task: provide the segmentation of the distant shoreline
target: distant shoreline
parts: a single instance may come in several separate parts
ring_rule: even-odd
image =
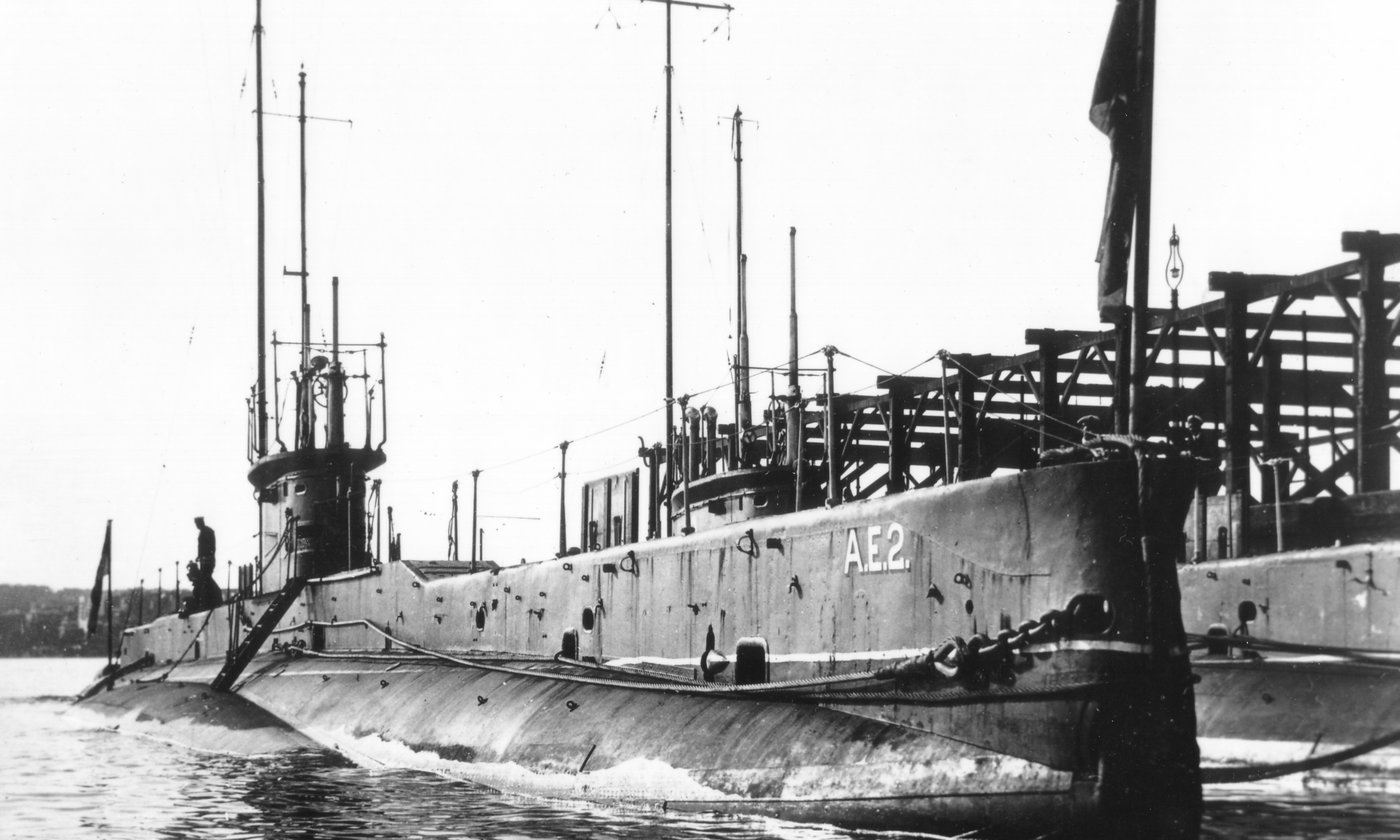
[[[16,653],[12,652],[0,654],[0,660],[19,659],[83,659],[106,660],[105,654],[95,655],[86,651],[81,651],[69,653],[58,653],[37,651],[35,652],[22,652]]]
[[[90,590],[72,587],[57,590],[39,585],[0,584],[0,658],[10,659],[107,657],[107,607],[104,597],[95,633],[88,635],[87,626],[91,611]],[[122,629],[143,623],[163,613],[173,612],[177,606],[177,592],[139,589],[115,589],[111,612],[113,644],[119,646]]]

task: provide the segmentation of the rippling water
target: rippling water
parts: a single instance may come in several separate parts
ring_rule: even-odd
[[[708,818],[555,803],[504,796],[473,785],[418,772],[359,768],[325,751],[254,759],[203,753],[111,730],[111,720],[66,702],[99,668],[101,660],[0,660],[0,838],[219,838],[332,838],[394,840],[413,838],[479,838],[483,840],[547,840],[551,838],[609,838],[613,840],[786,838],[804,840],[888,836],[746,818]],[[1400,803],[1393,797],[1309,793],[1286,785],[1234,788],[1209,794],[1202,837],[1235,840],[1325,838],[1400,838]]]

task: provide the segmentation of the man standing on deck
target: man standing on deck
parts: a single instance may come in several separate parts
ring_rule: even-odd
[[[212,580],[215,564],[216,539],[214,530],[206,525],[202,516],[194,518],[194,522],[199,532],[197,543],[196,563],[203,574]]]
[[[1204,430],[1202,418],[1192,413],[1186,420],[1186,430],[1182,444],[1183,453],[1195,462],[1197,470],[1197,483],[1199,493],[1204,496],[1213,496],[1223,485],[1224,477],[1220,468],[1219,437]]]

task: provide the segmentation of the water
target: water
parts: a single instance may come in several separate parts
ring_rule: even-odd
[[[101,660],[0,660],[0,838],[101,838],[115,840],[155,838],[308,838],[404,840],[411,838],[471,838],[475,840],[549,840],[553,838],[603,838],[607,840],[757,840],[834,840],[893,836],[757,819],[693,817],[548,802],[505,796],[473,785],[419,772],[359,768],[330,753],[314,752],[265,758],[244,758],[202,753],[112,730],[111,721],[67,701],[98,670]],[[1308,838],[1400,838],[1400,803],[1394,796],[1311,793],[1286,783],[1209,792],[1202,837],[1217,840],[1304,840]]]

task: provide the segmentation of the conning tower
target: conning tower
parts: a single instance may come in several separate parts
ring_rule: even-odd
[[[278,452],[253,451],[249,476],[259,504],[260,563],[253,576],[260,581],[258,591],[270,591],[294,577],[316,578],[371,565],[376,559],[372,546],[377,505],[370,503],[369,472],[387,461],[383,449],[386,412],[380,398],[380,441],[373,443],[373,410],[377,391],[382,393],[385,345],[382,335],[377,343],[341,347],[338,326],[338,280],[333,278],[333,338],[328,349],[305,340],[300,343],[300,362],[289,378],[287,397],[294,400],[295,412],[289,419],[293,432],[290,448],[281,437],[282,417],[272,418]],[[353,445],[346,437],[346,402],[360,402],[364,436],[362,445]],[[359,370],[352,372],[342,360],[343,349],[360,359]],[[281,406],[281,380],[273,376],[273,405]],[[287,347],[273,338],[274,369],[279,347]],[[329,358],[316,350],[330,350]]]

